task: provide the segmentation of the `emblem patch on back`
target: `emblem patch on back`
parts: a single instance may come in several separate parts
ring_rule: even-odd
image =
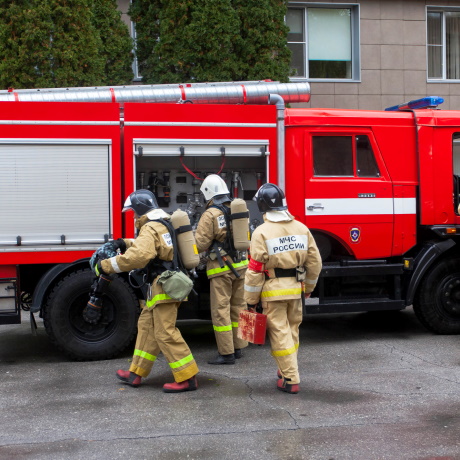
[[[162,236],[167,247],[168,245],[168,247],[172,246],[172,239],[170,234],[169,232],[167,233],[162,234]]]
[[[360,228],[356,227],[354,227],[350,229],[350,238],[352,243],[359,243],[360,241],[361,233]]]
[[[226,223],[225,216],[223,215],[221,215],[217,217],[217,222],[219,230],[221,228],[226,228]]]

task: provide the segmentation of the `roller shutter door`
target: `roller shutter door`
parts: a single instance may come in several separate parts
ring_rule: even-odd
[[[95,243],[104,242],[106,235],[111,235],[111,222],[110,145],[96,141],[78,144],[64,143],[24,143],[0,144],[0,245],[15,245],[20,241],[22,245]]]

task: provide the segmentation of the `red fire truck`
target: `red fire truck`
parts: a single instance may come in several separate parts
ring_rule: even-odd
[[[284,103],[309,101],[309,84],[262,82],[0,91],[0,217],[0,324],[20,323],[21,307],[41,316],[50,339],[71,357],[79,359],[99,359],[112,357],[128,346],[135,335],[140,291],[126,273],[116,276],[104,298],[104,314],[98,324],[88,324],[82,316],[94,277],[87,261],[96,248],[110,239],[135,236],[133,219],[121,213],[123,199],[136,188],[148,188],[158,196],[160,206],[170,212],[178,208],[186,210],[195,226],[204,208],[199,182],[209,173],[220,173],[234,195],[248,201],[251,229],[263,221],[252,199],[258,187],[268,180],[285,188],[289,210],[313,231],[325,265],[312,300],[305,305],[305,313],[347,312],[397,310],[413,305],[416,315],[429,330],[442,334],[460,333],[460,261],[457,243],[460,226],[460,112],[438,110],[436,97],[382,111],[286,108]],[[209,318],[208,284],[203,270],[196,270],[195,294],[180,309],[181,318]]]

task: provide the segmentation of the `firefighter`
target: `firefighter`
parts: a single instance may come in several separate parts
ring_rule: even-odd
[[[302,321],[303,311],[302,293],[308,298],[315,287],[322,267],[321,258],[313,236],[305,225],[295,220],[287,208],[284,192],[276,185],[268,183],[261,186],[255,197],[260,212],[264,214],[264,223],[256,228],[252,236],[250,250],[251,258],[245,278],[244,295],[249,309],[255,309],[257,304],[261,303],[263,313],[267,315],[267,332],[271,346],[271,353],[278,366],[278,374],[277,389],[292,394],[298,393],[300,383],[297,358],[299,343],[299,327]]]
[[[173,299],[163,291],[162,287],[156,282],[160,274],[170,267],[168,262],[173,260],[173,251],[175,250],[169,230],[160,220],[167,223],[171,220],[169,214],[159,208],[154,194],[148,190],[137,190],[128,197],[124,204],[123,212],[134,211],[135,225],[139,233],[135,240],[123,239],[125,244],[120,248],[123,253],[92,264],[97,275],[119,273],[144,268],[149,264],[154,275],[146,301],[141,301],[142,310],[138,322],[138,333],[132,363],[128,371],[118,370],[115,376],[129,385],[137,388],[141,383],[141,379],[148,376],[158,355],[162,352],[168,362],[174,377],[175,383],[166,383],[163,387],[163,392],[174,393],[198,389],[196,375],[199,370],[192,354],[176,325],[177,312],[180,302]]]
[[[198,251],[207,253],[207,275],[210,280],[210,297],[212,322],[218,349],[218,356],[207,363],[211,364],[234,364],[236,359],[241,358],[243,348],[247,347],[248,343],[237,337],[239,312],[246,307],[243,295],[244,275],[248,265],[247,254],[241,255],[234,249],[229,218],[231,198],[226,184],[220,176],[213,174],[205,178],[200,189],[207,201],[206,210],[201,217],[195,234]]]

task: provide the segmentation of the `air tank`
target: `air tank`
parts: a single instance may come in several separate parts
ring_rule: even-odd
[[[176,232],[178,248],[175,249],[179,251],[183,265],[186,269],[190,270],[194,268],[198,265],[200,260],[195,239],[189,217],[187,213],[179,209],[171,215],[171,223]]]
[[[246,203],[243,199],[235,198],[230,205],[231,212],[232,230],[234,247],[238,251],[247,251],[250,244],[249,221],[249,212]]]

